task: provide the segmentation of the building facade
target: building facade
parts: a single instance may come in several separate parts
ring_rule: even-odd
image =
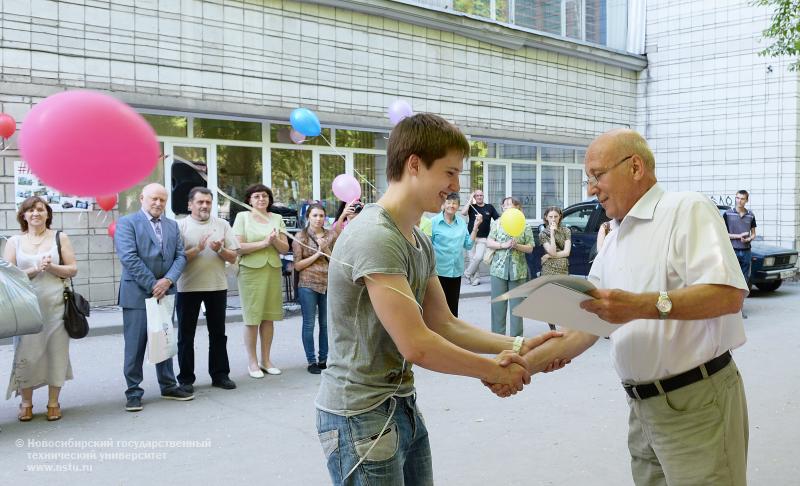
[[[793,245],[797,235],[796,161],[797,76],[788,74],[781,63],[754,57],[761,24],[747,22],[745,14],[707,6],[686,26],[671,13],[691,2],[642,1],[606,0],[373,0],[309,1],[251,0],[69,1],[25,0],[2,3],[0,106],[24,127],[25,115],[36,102],[65,89],[91,89],[112,94],[140,111],[156,130],[164,157],[148,180],[122,194],[113,218],[136,209],[139,188],[148,181],[158,181],[173,189],[169,213],[185,214],[185,192],[207,176],[208,183],[237,199],[251,182],[263,182],[273,188],[277,201],[301,215],[304,201],[321,199],[332,213],[337,203],[329,187],[334,176],[347,171],[361,180],[364,199],[374,201],[385,188],[385,145],[391,126],[385,113],[393,100],[406,99],[416,112],[435,112],[457,124],[471,138],[472,152],[462,177],[462,195],[481,187],[494,205],[509,193],[521,199],[528,219],[540,220],[544,206],[565,206],[584,199],[582,161],[585,148],[597,134],[620,125],[640,129],[654,144],[661,178],[669,188],[698,190],[715,197],[732,195],[741,184],[749,184],[764,237]],[[114,304],[120,270],[106,228],[109,216],[96,211],[57,214],[53,224],[73,237],[79,262],[77,285],[94,304]],[[0,234],[15,234],[14,163],[20,159],[12,136],[0,174]],[[295,145],[289,138],[288,114],[296,107],[312,108],[322,121],[323,135]],[[761,139],[742,142],[749,115],[762,116]],[[777,110],[782,121],[777,153],[766,107]],[[231,218],[240,207],[221,197],[215,210],[219,216]],[[779,196],[761,196],[775,185],[766,172],[780,164]],[[746,75],[760,63],[771,66],[774,77]],[[756,173],[747,165],[757,150],[765,165]],[[723,81],[730,62],[737,62],[736,80]],[[686,71],[679,58],[687,56],[698,71]],[[726,49],[726,61],[707,59]],[[767,12],[757,11],[759,21],[766,25]],[[768,93],[753,94],[763,83]],[[751,179],[736,178],[749,169]],[[713,82],[702,74],[713,70]]]

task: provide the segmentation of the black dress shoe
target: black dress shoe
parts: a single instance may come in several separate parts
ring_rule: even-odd
[[[166,399],[182,401],[186,401],[193,400],[194,397],[193,393],[188,392],[178,386],[176,387],[165,391],[161,393],[162,398]]]
[[[230,379],[226,377],[216,380],[212,380],[212,386],[228,390],[235,389],[237,384]]]
[[[137,412],[143,410],[143,407],[141,402],[141,398],[137,397],[131,397],[126,400],[125,410],[129,412]]]
[[[190,394],[193,394],[194,391],[193,384],[181,384],[180,387],[182,389],[186,392]]]
[[[308,365],[307,370],[309,373],[314,374],[321,374],[321,369],[317,363],[312,363]]]

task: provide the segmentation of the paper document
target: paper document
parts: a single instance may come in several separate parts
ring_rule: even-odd
[[[492,301],[497,302],[514,298],[526,297],[531,294],[534,290],[548,283],[556,283],[583,293],[587,292],[596,288],[591,282],[584,277],[580,276],[566,275],[549,275],[536,278],[499,296]]]
[[[603,321],[596,315],[581,309],[580,303],[591,298],[586,292],[595,289],[594,285],[583,277],[557,275],[537,278],[498,297],[495,301],[507,300],[513,298],[528,297],[511,311],[514,315],[554,324],[569,329],[582,331],[606,338],[620,326]]]

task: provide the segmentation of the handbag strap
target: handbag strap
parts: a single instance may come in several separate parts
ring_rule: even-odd
[[[57,230],[55,238],[56,238],[56,244],[58,252],[59,261],[59,265],[63,265],[63,260],[62,255],[60,238],[61,230]],[[69,285],[74,293],[74,286],[71,276],[69,279]],[[65,288],[67,287],[66,279],[62,278]]]

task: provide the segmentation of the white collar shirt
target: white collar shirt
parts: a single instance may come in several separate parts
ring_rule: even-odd
[[[703,194],[666,192],[656,184],[641,198],[621,221],[612,220],[612,228],[590,271],[589,280],[599,288],[619,289],[635,293],[669,291],[699,284],[716,284],[748,289],[730,243],[725,224],[716,207]],[[635,320],[623,325],[611,335],[612,358],[619,376],[626,383],[644,383],[680,374],[743,344],[746,340],[742,315],[738,313],[703,320],[645,319]]]

